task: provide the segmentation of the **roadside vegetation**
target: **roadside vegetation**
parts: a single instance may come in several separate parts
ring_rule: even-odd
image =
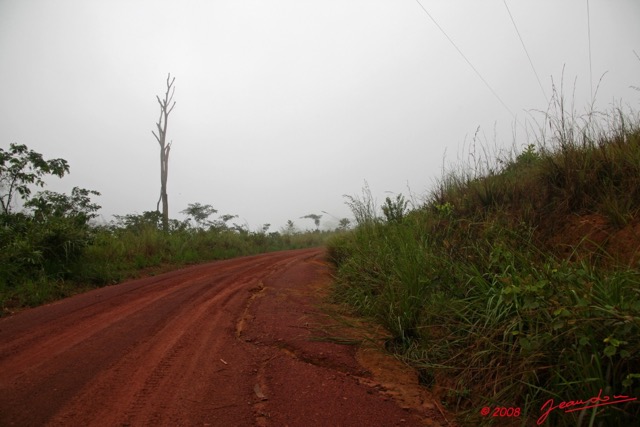
[[[154,211],[118,216],[108,224],[96,224],[95,219],[100,208],[91,198],[101,195],[96,191],[75,187],[69,195],[45,190],[33,194],[32,189],[45,186],[46,176],[62,177],[70,171],[69,164],[63,159],[44,159],[42,155],[23,145],[11,144],[8,149],[0,149],[0,316],[9,314],[21,308],[43,304],[96,287],[118,283],[126,279],[159,272],[190,264],[280,250],[322,246],[327,238],[338,231],[300,231],[291,220],[279,231],[269,232],[270,224],[265,224],[259,231],[251,231],[245,226],[232,223],[236,215],[221,215],[216,219],[209,219],[218,212],[211,205],[191,204],[182,212],[188,217],[182,222],[171,218],[168,222],[168,231],[164,231],[162,212]],[[20,202],[20,211],[15,211],[16,202]]]
[[[448,409],[459,415],[459,425],[534,425],[538,419],[545,426],[633,426],[640,417],[639,400],[566,413],[559,408],[550,411],[546,419],[541,418],[552,398],[555,403],[618,395],[640,398],[640,121],[637,115],[615,108],[608,112],[579,115],[567,109],[561,96],[555,96],[549,112],[545,113],[534,141],[527,141],[522,149],[507,153],[470,147],[468,160],[446,171],[422,205],[411,207],[401,194],[378,209],[367,187],[361,195],[346,198],[358,225],[352,232],[337,236],[329,242],[329,256],[338,268],[334,298],[384,325],[391,335],[385,346],[418,371],[420,379]],[[495,408],[514,408],[499,417],[492,417]],[[488,417],[480,414],[483,407],[492,408]]]

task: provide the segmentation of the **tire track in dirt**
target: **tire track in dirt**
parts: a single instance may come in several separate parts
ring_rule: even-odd
[[[358,378],[366,374],[355,360],[354,349],[331,343],[312,342],[308,323],[317,317],[312,286],[322,276],[323,287],[327,284],[328,270],[322,260],[322,248],[273,253],[206,264],[96,290],[0,320],[0,426],[81,425],[104,426],[174,426],[181,425],[248,426],[359,425],[368,420],[387,420],[386,425],[423,425],[416,415],[381,396],[373,386],[362,385]]]
[[[120,388],[124,399],[118,398],[113,403],[130,405],[134,413],[137,406],[144,406],[147,391],[154,388],[178,356],[181,348],[189,347],[188,337],[182,338],[207,311],[216,306],[217,317],[209,324],[219,326],[222,317],[227,316],[232,325],[237,313],[225,307],[236,297],[242,303],[247,296],[243,289],[283,259],[291,259],[291,254],[270,254],[262,257],[253,257],[201,266],[98,290],[47,306],[25,312],[0,321],[0,391],[7,390],[0,397],[0,426],[6,423],[42,425],[53,413],[66,407],[60,424],[78,412],[72,405],[77,400],[83,409],[95,396],[91,394],[102,389],[98,394],[103,400],[115,395],[114,390]],[[105,410],[98,408],[87,422],[100,421],[108,425],[114,412],[105,404]],[[33,411],[34,400],[40,404],[39,410]],[[208,331],[214,336],[220,332],[209,327]],[[131,366],[137,366],[136,372],[131,373]]]

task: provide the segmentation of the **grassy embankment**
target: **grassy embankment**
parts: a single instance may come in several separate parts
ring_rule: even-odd
[[[169,270],[190,264],[280,250],[322,246],[333,232],[306,232],[282,233],[250,232],[245,230],[184,228],[165,233],[160,230],[157,224],[138,224],[133,227],[116,226],[79,228],[63,218],[56,223],[37,224],[30,218],[22,218],[18,225],[6,225],[1,228],[3,245],[7,250],[0,254],[0,317],[21,308],[36,306],[69,296],[93,288],[113,284],[127,279]]]
[[[535,142],[518,154],[479,158],[472,152],[468,163],[446,172],[423,205],[406,213],[400,199],[392,203],[394,215],[379,216],[369,193],[349,199],[359,226],[351,233],[334,238],[329,244],[329,254],[339,269],[335,297],[384,325],[391,335],[386,347],[419,371],[420,378],[449,409],[459,414],[461,426],[511,422],[530,426],[540,417],[542,405],[550,399],[559,402],[618,394],[640,398],[640,121],[616,109],[607,114],[591,114],[581,117],[565,110],[561,99],[556,99],[553,113],[547,115]],[[560,408],[551,412],[545,425],[575,426],[596,425],[633,425],[640,420],[640,403],[636,401],[566,413]],[[483,417],[479,412],[484,406],[520,408],[520,417],[501,418]]]

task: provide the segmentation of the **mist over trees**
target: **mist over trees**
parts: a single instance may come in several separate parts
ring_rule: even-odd
[[[250,231],[248,225],[228,224],[238,215],[224,214],[211,218],[219,211],[209,204],[191,203],[180,212],[188,217],[184,220],[170,219],[167,189],[169,158],[172,142],[167,140],[168,118],[174,107],[175,79],[168,74],[163,98],[156,96],[161,111],[155,129],[151,131],[160,147],[160,194],[155,211],[117,215],[108,223],[94,221],[101,207],[92,200],[101,194],[97,191],[74,186],[68,194],[45,190],[32,194],[34,188],[44,188],[47,176],[63,177],[71,171],[68,162],[62,158],[45,159],[43,155],[23,145],[13,143],[6,149],[0,147],[0,316],[20,307],[37,305],[74,294],[89,287],[113,284],[138,275],[141,270],[194,263],[279,250],[321,246],[332,231],[320,231],[321,215],[311,214],[301,217],[313,220],[317,230],[300,232],[290,219],[282,232],[268,232],[272,225],[265,222],[258,231]],[[346,230],[350,222],[344,219],[335,231]]]
[[[93,221],[101,207],[92,200],[101,193],[75,186],[68,194],[45,190],[32,194],[33,187],[45,187],[45,177],[52,176],[62,177],[70,171],[68,162],[63,159],[44,159],[42,155],[22,145],[12,144],[8,149],[0,149],[0,316],[12,313],[14,309],[46,303],[97,286],[116,284],[150,269],[163,269],[200,262],[287,249],[296,249],[322,245],[331,232],[294,232],[287,234],[268,231],[272,224],[263,224],[259,230],[251,232],[246,225],[228,224],[238,215],[224,214],[211,218],[219,211],[209,204],[191,203],[181,212],[188,217],[183,220],[171,219],[158,210],[118,215],[108,224]],[[13,212],[17,197],[20,201],[20,212]],[[294,230],[293,222],[289,222],[288,232]]]
[[[320,222],[321,217],[322,219],[322,215],[314,214],[307,214],[309,215],[302,216],[301,219],[311,219],[313,220],[316,227],[316,230],[319,230]]]

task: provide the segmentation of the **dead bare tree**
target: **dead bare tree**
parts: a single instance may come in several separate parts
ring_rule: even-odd
[[[165,233],[169,228],[168,205],[167,184],[169,155],[172,142],[166,143],[166,136],[168,117],[177,102],[173,101],[173,97],[175,90],[174,84],[175,78],[171,79],[169,73],[166,81],[167,87],[164,98],[160,100],[159,96],[155,96],[160,106],[160,116],[156,125],[158,134],[152,130],[152,133],[160,145],[161,186],[160,196],[157,205],[157,212],[162,201],[162,226]]]

